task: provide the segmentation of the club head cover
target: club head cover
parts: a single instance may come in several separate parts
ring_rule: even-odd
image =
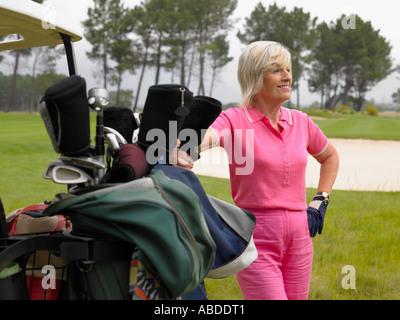
[[[220,101],[211,97],[203,96],[195,96],[189,108],[190,113],[184,120],[180,136],[181,144],[180,149],[186,151],[194,161],[199,159],[199,154],[196,152],[198,144],[199,146],[203,140],[206,131],[219,115],[222,111],[222,105]],[[196,139],[190,135],[185,135],[185,129],[192,129],[196,134]]]
[[[141,119],[137,144],[147,152],[150,146],[152,147],[151,165],[157,164],[157,159],[161,157],[168,159],[169,149],[175,147],[179,133],[182,127],[183,122],[189,113],[188,107],[192,104],[193,94],[186,86],[171,84],[165,84],[161,85],[154,85],[149,88]]]
[[[146,157],[144,150],[138,146],[131,144],[123,144],[120,148],[118,156],[115,160],[111,170],[111,183],[122,183],[130,181],[144,177],[147,173],[149,169],[147,164]]]
[[[132,143],[133,132],[138,128],[133,112],[130,108],[117,106],[110,106],[103,111],[104,126],[114,129],[120,133],[125,139],[128,143]]]
[[[41,104],[39,110],[55,151],[67,156],[88,156],[90,145],[90,128],[89,109],[87,101],[86,82],[84,78],[76,75],[72,75],[57,82],[48,88],[41,100]]]

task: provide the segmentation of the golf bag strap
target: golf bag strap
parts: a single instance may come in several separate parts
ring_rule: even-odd
[[[132,256],[132,252],[134,251],[134,247],[127,242],[124,242],[112,240],[96,240],[63,242],[60,247],[61,255],[62,258],[72,261],[108,261],[113,260],[117,261],[122,260],[130,260]]]
[[[128,243],[111,240],[97,240],[85,241],[73,239],[58,235],[43,235],[45,236],[25,237],[20,240],[10,245],[0,253],[0,271],[10,263],[24,256],[39,250],[44,250],[59,254],[63,258],[72,261],[96,261],[119,260],[130,260],[134,250],[133,246]]]
[[[45,235],[47,236],[27,237],[22,239],[10,245],[0,253],[0,271],[10,263],[17,260],[27,254],[29,254],[39,250],[45,250],[53,252],[58,252],[61,242],[65,240],[61,237],[57,236]]]

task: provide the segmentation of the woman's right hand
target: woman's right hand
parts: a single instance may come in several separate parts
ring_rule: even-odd
[[[169,154],[169,164],[173,166],[180,167],[187,170],[191,171],[193,169],[194,163],[193,159],[190,157],[188,153],[179,149],[181,143],[178,139],[177,143],[177,147],[174,148]]]

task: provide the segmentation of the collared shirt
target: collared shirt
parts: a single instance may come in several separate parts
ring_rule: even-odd
[[[225,149],[228,156],[232,197],[237,206],[250,210],[254,209],[261,210],[272,209],[303,210],[307,209],[306,198],[305,175],[308,157],[308,153],[315,156],[322,153],[327,147],[329,142],[327,138],[316,124],[305,113],[295,110],[291,110],[281,107],[281,117],[278,123],[280,131],[276,130],[271,124],[268,118],[250,105],[244,108],[230,108],[221,113],[211,126],[216,133],[219,140],[218,144]]]

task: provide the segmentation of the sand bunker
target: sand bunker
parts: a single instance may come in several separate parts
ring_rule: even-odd
[[[335,146],[339,154],[340,160],[340,168],[334,189],[340,190],[381,191],[400,191],[400,142],[396,141],[381,141],[350,139],[330,139],[331,143]],[[197,174],[225,178],[229,178],[228,163],[227,157],[223,149],[216,148],[202,153],[199,161],[195,162],[194,171]],[[316,188],[318,183],[320,165],[310,155],[306,175],[306,186]]]

